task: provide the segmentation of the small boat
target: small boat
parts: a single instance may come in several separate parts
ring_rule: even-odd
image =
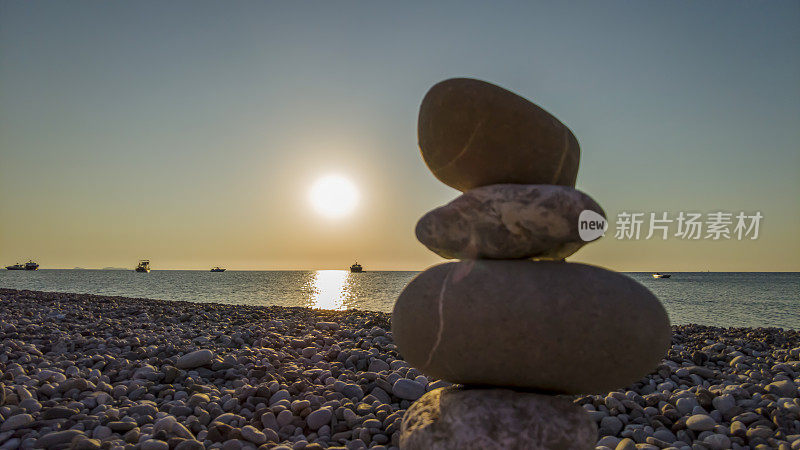
[[[36,270],[39,268],[39,264],[31,260],[30,260],[25,264],[24,269],[30,271]]]
[[[671,276],[671,274],[667,274],[655,273],[651,276],[653,276],[653,278],[670,278]]]
[[[224,272],[226,270],[225,268],[221,268],[217,266],[211,269],[210,268],[210,272]]]
[[[25,270],[25,266],[23,264],[17,263],[17,264],[6,266],[6,269],[9,270]]]
[[[350,266],[350,269],[351,273],[362,273],[363,271],[363,267],[357,262]]]
[[[149,273],[150,269],[150,264],[149,260],[140,260],[135,270],[137,272]]]

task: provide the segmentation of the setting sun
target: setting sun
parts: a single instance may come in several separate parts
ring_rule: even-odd
[[[359,197],[358,191],[354,184],[344,177],[334,175],[330,175],[319,179],[313,184],[309,194],[310,201],[317,212],[328,217],[342,217],[352,212],[357,205]]]

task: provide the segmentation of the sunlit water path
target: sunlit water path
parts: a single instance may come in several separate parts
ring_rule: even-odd
[[[0,274],[0,287],[20,289],[86,293],[200,302],[213,302],[234,304],[296,306],[329,309],[343,309],[352,308],[390,312],[398,294],[418,272],[383,271],[356,273],[340,270],[302,271],[227,271],[221,274],[202,271],[155,271],[145,274],[126,271],[76,270],[42,270],[31,272],[2,270]],[[649,273],[627,273],[631,277],[644,284],[659,297],[667,309],[673,324],[694,323],[723,326],[771,326],[800,329],[800,273],[674,273],[671,279],[653,279]]]

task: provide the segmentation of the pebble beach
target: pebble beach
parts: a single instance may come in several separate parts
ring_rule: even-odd
[[[427,377],[409,365],[396,350],[390,329],[390,314],[360,310],[331,311],[302,308],[229,305],[0,289],[0,448],[152,449],[359,448],[397,448],[404,411],[425,392],[451,384]],[[765,448],[800,449],[800,331],[775,328],[719,328],[695,325],[672,326],[672,344],[665,359],[652,373],[627,388],[601,395],[588,395],[568,397],[587,411],[598,427],[597,449],[690,449]]]

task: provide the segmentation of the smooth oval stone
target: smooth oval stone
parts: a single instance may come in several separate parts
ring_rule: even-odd
[[[431,250],[444,258],[455,259],[514,259],[527,258],[562,259],[572,254],[587,243],[579,235],[579,216],[583,210],[592,210],[605,218],[603,210],[592,198],[580,191],[564,186],[540,185],[501,184],[481,187],[466,192],[448,204],[429,212],[417,222],[416,233],[418,240]]]
[[[529,184],[550,184],[574,186],[580,159],[580,148],[577,140],[571,131],[555,117],[535,104],[507,90],[487,82],[465,78],[455,78],[443,81],[433,86],[422,100],[418,121],[418,139],[423,158],[434,175],[445,184],[462,191],[485,185],[506,183]]]
[[[595,266],[553,261],[505,260],[469,260],[434,266],[421,273],[406,286],[395,304],[392,319],[393,337],[402,357],[427,375],[460,384],[510,386],[556,393],[581,394],[606,392],[629,385],[652,371],[659,363],[670,345],[671,331],[667,315],[659,301],[644,287],[630,278]]]
[[[176,367],[180,369],[191,369],[203,366],[208,365],[213,361],[214,355],[211,350],[205,349],[201,349],[183,355],[177,359]]]
[[[432,390],[408,408],[403,418],[399,440],[400,447],[407,450],[480,449],[562,449],[566,450],[593,449],[598,431],[583,409],[569,401],[557,397],[517,392],[504,389],[470,389],[450,387]]]

